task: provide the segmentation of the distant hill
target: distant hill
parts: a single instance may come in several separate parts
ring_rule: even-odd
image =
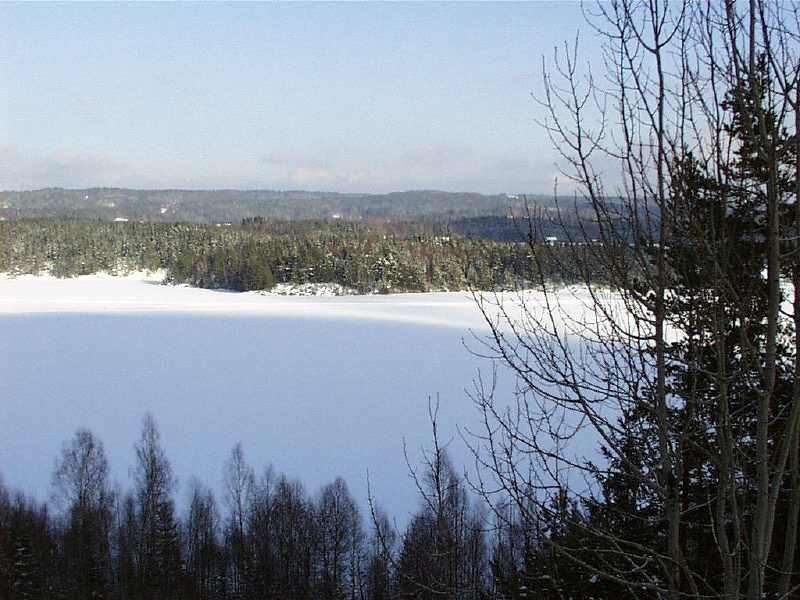
[[[515,196],[433,191],[409,191],[384,194],[351,194],[299,191],[244,190],[140,190],[113,188],[68,189],[50,188],[41,190],[20,192],[10,191],[0,192],[0,218],[8,220],[37,217],[166,222],[178,221],[204,223],[237,222],[247,218],[260,217],[271,220],[341,219],[450,221],[477,217],[519,215],[524,213],[526,201],[535,206],[552,205],[552,198],[544,196]]]

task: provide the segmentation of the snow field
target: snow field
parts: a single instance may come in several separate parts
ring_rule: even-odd
[[[180,486],[175,496],[179,507],[185,506],[189,479],[194,476],[213,489],[221,502],[223,465],[237,441],[242,443],[246,458],[259,475],[268,464],[302,481],[311,493],[341,474],[367,513],[367,474],[375,501],[402,524],[417,507],[417,494],[405,463],[404,445],[413,464],[430,445],[428,398],[440,398],[440,435],[457,464],[470,465],[470,455],[458,431],[478,428],[479,417],[466,393],[480,368],[488,373],[492,365],[469,352],[473,335],[487,331],[481,314],[467,292],[379,296],[289,297],[249,293],[244,294],[162,285],[162,274],[133,274],[126,277],[92,276],[63,280],[46,277],[0,278],[0,470],[7,486],[47,499],[54,462],[62,445],[79,428],[88,428],[104,443],[114,479],[123,491],[129,488],[143,415],[149,411],[157,419],[164,447]],[[510,394],[514,383],[500,378],[501,390]]]

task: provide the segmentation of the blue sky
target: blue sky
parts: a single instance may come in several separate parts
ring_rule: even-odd
[[[53,186],[70,187],[294,189],[376,193],[412,189],[520,193],[551,192],[556,157],[536,120],[544,115],[530,94],[541,92],[542,57],[575,35],[582,22],[580,3],[534,2],[423,3],[369,2],[349,3],[258,2],[248,3],[0,3],[0,189],[34,189]]]

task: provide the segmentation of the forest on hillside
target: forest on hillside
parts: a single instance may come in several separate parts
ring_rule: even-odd
[[[336,283],[354,293],[418,292],[475,289],[485,290],[526,288],[545,278],[567,282],[575,280],[579,268],[585,269],[589,263],[579,264],[577,248],[544,243],[505,242],[453,234],[448,226],[431,223],[397,222],[375,224],[361,221],[327,220],[277,222],[255,217],[234,225],[217,226],[194,223],[152,223],[51,219],[37,219],[0,222],[0,271],[13,275],[47,273],[64,278],[101,272],[118,273],[139,270],[165,270],[167,282],[210,288],[243,291],[272,289],[277,283]],[[521,240],[529,234],[518,221],[508,220]]]
[[[13,220],[25,218],[124,219],[153,222],[195,222],[208,224],[239,221],[249,218],[260,217],[272,220],[306,220],[340,218],[348,220],[408,220],[445,222],[456,219],[490,216],[525,215],[528,207],[554,208],[552,198],[540,195],[489,195],[422,190],[379,194],[352,194],[295,190],[291,191],[259,190],[140,190],[113,188],[70,189],[48,188],[29,191],[0,191],[0,220]]]

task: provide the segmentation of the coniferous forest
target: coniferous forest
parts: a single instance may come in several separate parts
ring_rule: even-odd
[[[541,104],[548,114],[541,124],[562,158],[562,171],[581,201],[527,205],[512,240],[493,212],[475,215],[472,195],[463,215],[437,205],[435,219],[409,218],[418,208],[375,219],[358,212],[278,218],[268,214],[240,214],[233,224],[130,217],[128,222],[16,212],[1,225],[0,271],[64,275],[162,268],[170,282],[239,290],[269,289],[279,282],[335,282],[360,293],[476,289],[475,300],[490,329],[479,353],[516,376],[515,393],[500,397],[487,377],[469,396],[485,428],[470,439],[479,477],[467,483],[435,436],[415,478],[421,507],[400,529],[375,504],[358,507],[341,479],[312,492],[268,466],[250,467],[239,445],[224,459],[225,489],[221,499],[195,481],[186,514],[176,514],[172,473],[152,415],[144,418],[131,491],[111,488],[101,443],[85,430],[66,442],[54,468],[51,505],[4,489],[0,495],[0,595],[5,598],[600,598],[609,599],[794,598],[800,595],[800,87],[800,5],[795,2],[683,2],[622,0],[601,3],[585,13],[604,50],[593,74],[579,43],[562,46],[543,61]],[[588,297],[578,311],[563,299],[564,283],[580,284]],[[536,306],[528,295],[501,292],[537,286]],[[46,211],[66,208],[48,190]],[[579,448],[589,438],[598,452],[589,457]],[[422,194],[416,201],[439,203],[443,196]],[[284,196],[294,208],[304,195]]]
[[[44,219],[30,219],[0,222],[0,235],[4,241],[0,251],[0,271],[13,275],[47,273],[61,278],[104,272],[121,274],[137,270],[165,270],[167,282],[200,287],[241,291],[269,290],[278,283],[336,283],[355,293],[418,292],[475,289],[520,289],[544,277],[566,281],[575,280],[576,265],[569,260],[573,253],[564,251],[558,261],[550,244],[523,244],[531,229],[527,219],[505,219],[505,236],[517,236],[513,242],[455,234],[447,224],[412,222],[366,223],[359,221],[269,221],[255,217],[234,225],[217,226],[194,223],[158,223]]]

